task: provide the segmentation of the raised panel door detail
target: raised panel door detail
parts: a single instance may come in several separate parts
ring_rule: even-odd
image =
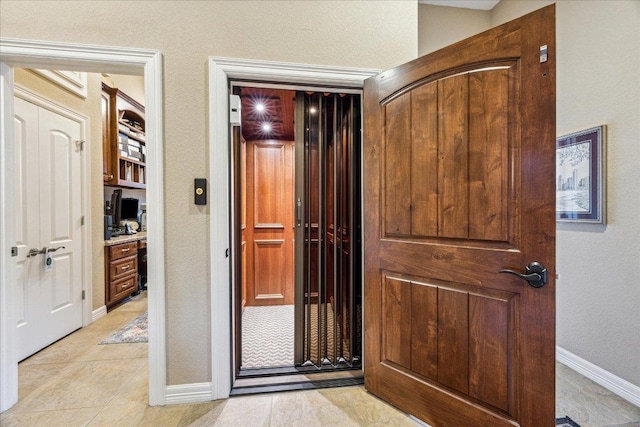
[[[430,380],[436,386],[476,399],[484,404],[508,412],[517,406],[513,400],[515,384],[513,348],[517,346],[515,340],[515,322],[517,318],[517,294],[508,292],[477,288],[462,284],[429,281],[393,273],[382,275],[382,337],[382,363],[389,363]]]
[[[509,300],[472,295],[468,296],[469,329],[469,354],[469,387],[468,394],[473,397],[505,411],[509,411],[509,390],[513,393],[515,385],[511,384],[508,370],[510,365],[513,365],[513,359],[509,353],[510,336],[514,330],[513,324],[514,320],[511,316],[516,314],[511,308]]]
[[[51,304],[50,308],[51,314],[73,304],[73,292],[75,287],[73,285],[73,265],[70,253],[52,257],[53,267],[49,273],[51,274],[50,284],[51,288]]]
[[[16,213],[15,220],[16,245],[19,255],[15,265],[16,269],[14,273],[16,302],[15,310],[18,330],[28,334],[36,330],[37,324],[33,318],[33,309],[30,303],[30,293],[38,291],[37,284],[39,277],[38,266],[34,269],[29,258],[26,258],[30,242],[39,242],[39,208],[33,209],[32,206],[39,207],[39,196],[38,192],[39,178],[39,168],[30,167],[38,162],[38,146],[28,142],[38,138],[38,109],[35,105],[15,97],[15,118],[14,122],[15,138],[16,185],[15,198]],[[22,352],[23,344],[18,343],[18,354]]]
[[[28,211],[27,206],[29,196],[29,192],[27,187],[28,183],[27,170],[26,165],[29,160],[27,156],[27,133],[28,135],[27,123],[24,119],[16,115],[14,123],[15,135],[15,156],[17,169],[16,174],[17,178],[16,183],[15,199],[16,217],[15,232],[17,245],[23,245],[27,238],[27,231],[29,224],[28,218],[25,218],[25,213]]]
[[[555,263],[555,7],[551,5],[366,80],[364,86],[363,198],[364,202],[365,386],[372,393],[433,426],[546,426],[554,423]],[[534,260],[547,266],[549,279],[543,288],[533,288],[519,278],[498,273],[503,269],[521,270]],[[540,62],[540,46],[548,46],[547,62]]]
[[[17,206],[16,226],[18,230],[18,257],[16,261],[16,285],[18,289],[17,358],[21,360],[82,326],[82,245],[81,224],[82,154],[76,142],[82,138],[81,118],[74,119],[57,113],[57,106],[46,107],[15,97],[15,106],[17,150],[16,156]],[[29,249],[57,248],[52,254],[52,269],[45,269],[43,253],[27,258]]]
[[[68,183],[74,179],[73,173],[72,156],[71,150],[75,145],[70,136],[57,131],[52,131],[49,135],[50,140],[51,160],[47,182],[49,186],[51,196],[50,201],[50,211],[52,214],[52,232],[51,241],[57,241],[66,240],[71,237],[71,224],[72,218],[67,215],[74,210],[73,202]]]
[[[24,327],[28,320],[28,294],[27,281],[25,277],[27,273],[27,269],[24,261],[17,263],[15,274],[16,285],[15,289],[16,307],[15,307],[17,323],[18,327]]]
[[[285,251],[285,241],[280,239],[272,240],[255,240],[254,263],[254,291],[255,299],[284,299],[287,283],[287,277],[283,275],[286,266],[285,261],[289,256]]]
[[[247,141],[246,146],[246,227],[243,231],[246,241],[246,261],[243,265],[243,270],[246,281],[245,306],[293,304],[294,294],[293,252],[294,220],[294,141],[268,141]]]
[[[253,186],[254,216],[254,226],[258,228],[284,228],[283,213],[283,207],[285,203],[285,144],[268,144],[254,143],[254,179]]]
[[[509,195],[516,190],[508,186],[511,163],[509,152],[517,148],[517,137],[509,134],[509,124],[516,120],[510,100],[518,93],[510,74],[517,72],[517,63],[508,65],[488,66],[447,76],[420,85],[394,97],[383,105],[383,118],[385,125],[383,166],[384,188],[384,234],[389,237],[442,238],[507,242],[515,242],[515,236],[509,233]]]

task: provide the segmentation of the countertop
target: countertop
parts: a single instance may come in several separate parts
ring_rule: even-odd
[[[147,235],[147,232],[142,232],[140,231],[135,234],[129,235],[124,235],[113,237],[109,240],[106,240],[104,243],[105,246],[112,246],[118,244],[146,239]]]

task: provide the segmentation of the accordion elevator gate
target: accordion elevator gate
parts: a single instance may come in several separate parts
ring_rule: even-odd
[[[285,91],[272,90],[274,86],[256,87],[247,82],[235,82],[232,91],[242,97],[242,126],[233,130],[234,150],[234,173],[236,225],[234,234],[235,240],[234,308],[235,312],[235,384],[231,395],[266,391],[261,388],[244,387],[239,380],[274,375],[272,384],[278,384],[278,375],[302,374],[320,379],[315,373],[361,370],[362,344],[361,131],[361,93],[332,92],[325,89]],[[252,201],[245,203],[245,199],[266,197],[265,188],[274,188],[257,181],[263,173],[246,171],[247,166],[253,168],[257,157],[253,154],[254,147],[277,143],[279,128],[286,135],[287,120],[294,121],[295,131],[293,197],[283,203],[290,203],[294,231],[293,258],[294,267],[293,348],[291,363],[259,366],[247,365],[243,353],[250,348],[243,335],[249,326],[244,312],[255,308],[246,306],[246,294],[255,295],[254,288],[265,280],[251,264],[256,255],[245,256],[245,230],[254,226],[252,217],[244,221],[245,211],[253,209]],[[279,118],[276,110],[294,110],[293,118]],[[269,259],[286,264],[287,251]],[[252,134],[251,129],[259,126],[263,131]],[[268,125],[253,123],[254,119],[264,120]],[[265,134],[267,128],[276,130],[276,134]],[[256,300],[258,305],[266,305],[268,300]],[[293,101],[295,108],[286,107],[287,101]],[[260,111],[260,117],[256,117],[256,105]],[[262,265],[259,271],[267,271]]]

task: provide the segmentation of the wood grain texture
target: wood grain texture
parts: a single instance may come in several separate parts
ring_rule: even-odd
[[[384,354],[383,359],[390,361],[407,368],[411,367],[411,352],[406,350],[411,347],[411,286],[410,282],[387,277],[385,281],[382,298],[383,302],[383,314],[384,318],[383,323],[384,327],[383,338]]]
[[[438,127],[439,141],[439,156],[438,170],[440,187],[439,192],[439,228],[438,233],[439,237],[460,238],[468,238],[468,232],[468,137],[468,74],[463,74],[438,81],[439,115]]]
[[[438,290],[436,286],[412,282],[411,287],[411,370],[433,380],[437,380],[438,369]]]
[[[508,164],[509,86],[509,69],[494,69],[469,74],[469,215],[469,238],[500,241],[508,241],[507,229]]]
[[[469,295],[469,395],[479,400],[506,411],[508,410],[508,396],[509,380],[508,376],[509,352],[508,331],[511,326],[508,301],[494,299],[477,295]]]
[[[411,235],[415,237],[426,236],[437,236],[438,230],[438,134],[438,85],[436,81],[419,87],[411,92],[411,196]]]
[[[386,104],[385,111],[386,128],[385,151],[385,224],[386,235],[411,235],[411,131],[410,127],[411,121],[411,94],[406,94]]]
[[[253,263],[254,267],[253,285],[254,283],[253,296],[254,300],[272,300],[271,302],[285,299],[287,282],[283,273],[286,272],[286,261],[287,257],[285,240],[281,239],[254,239]]]
[[[553,278],[555,257],[554,191],[555,137],[555,9],[552,5],[369,79],[365,84],[364,176],[365,332],[365,385],[370,392],[435,426],[553,426],[554,418],[555,283]],[[438,85],[438,165],[438,235],[429,236],[425,212],[413,216],[419,209],[413,198],[407,207],[401,197],[394,208],[399,213],[396,219],[389,217],[389,183],[410,182],[409,192],[416,201],[426,197],[413,187],[427,157],[428,143],[417,142],[433,129],[432,125],[416,131],[414,117],[421,108],[430,109],[427,95],[419,102],[417,92],[434,83]],[[406,342],[402,327],[388,328],[386,320],[401,318],[407,308],[391,301],[405,301],[405,293],[385,281],[388,276],[411,283],[410,339],[403,351],[411,353],[410,366],[397,350],[388,348],[391,342]],[[410,177],[391,176],[388,155],[401,160],[403,154],[387,151],[389,135],[402,140],[407,133],[403,119],[410,115],[411,149]],[[431,357],[423,342],[431,342],[423,326],[432,316],[429,296],[422,295],[424,283],[437,288],[437,357],[436,379],[430,377],[434,370],[421,364]],[[517,278],[496,273],[502,268],[521,270],[531,261],[541,261],[550,270],[550,282],[544,287],[536,290]],[[550,54],[547,62],[539,63],[540,46],[547,44]],[[409,226],[412,234],[392,233],[394,225],[399,232]],[[388,341],[386,337],[396,333],[395,341]],[[404,102],[409,93],[413,102]],[[389,116],[392,107],[395,119]]]
[[[294,178],[294,141],[247,141],[246,198],[247,225],[246,232],[246,305],[270,305],[293,304],[294,298]]]
[[[286,162],[286,145],[280,142],[274,143],[253,142],[253,180],[252,184],[253,210],[253,227],[269,226],[270,229],[279,226],[284,227],[284,206],[287,201],[285,197],[286,175],[287,167],[291,167]]]
[[[468,390],[468,381],[469,351],[468,347],[469,329],[468,306],[468,293],[439,288],[438,293],[438,382],[466,394]]]

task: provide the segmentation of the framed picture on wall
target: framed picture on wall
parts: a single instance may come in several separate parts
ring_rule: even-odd
[[[556,217],[557,221],[605,224],[605,133],[606,127],[603,125],[557,138],[556,145]]]

